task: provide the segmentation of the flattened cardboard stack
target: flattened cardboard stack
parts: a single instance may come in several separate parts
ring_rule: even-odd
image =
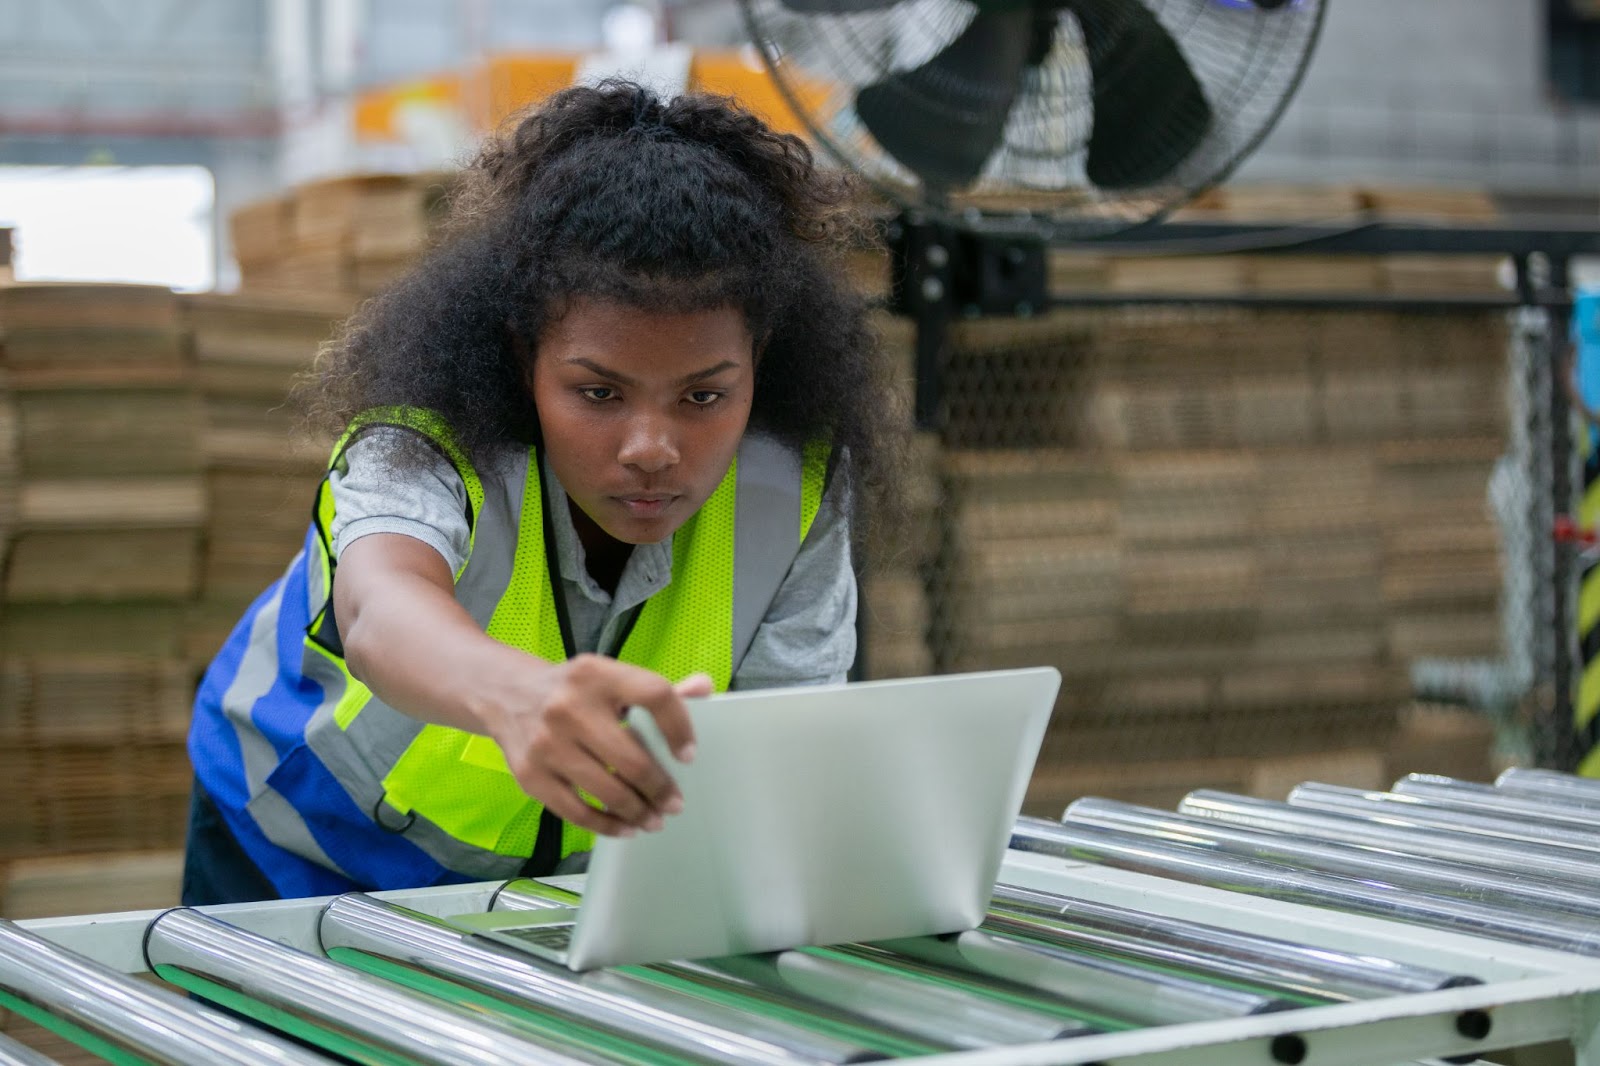
[[[192,332],[197,374],[204,408],[203,444],[208,518],[200,597],[191,617],[188,651],[200,663],[212,657],[246,606],[282,572],[301,545],[309,522],[313,486],[328,456],[329,441],[308,439],[300,430],[286,398],[296,376],[310,369],[318,349],[354,306],[349,297],[281,294],[271,296],[202,294],[183,298],[187,321]]]
[[[246,206],[230,217],[231,235],[246,291],[344,292],[372,293],[396,279],[414,260],[417,252],[427,243],[440,201],[448,191],[448,174],[365,174],[331,178],[296,187],[288,194]]]
[[[937,512],[939,505],[937,442],[928,434],[914,439],[893,512],[867,515],[867,536],[856,561],[860,579],[858,660],[865,678],[876,679],[923,676],[933,670],[928,638],[930,620],[926,582],[938,540]],[[913,331],[908,320],[880,313],[874,320],[885,370],[894,382],[901,414],[908,416],[914,384]]]
[[[184,298],[187,321],[193,332],[197,375],[205,410],[204,457],[209,515],[201,594],[190,615],[188,652],[198,663],[210,659],[251,600],[279,576],[300,547],[307,530],[313,493],[332,441],[304,437],[287,399],[296,377],[312,368],[318,350],[361,298],[399,278],[429,241],[451,179],[446,174],[361,174],[316,181],[235,211],[229,221],[244,288],[236,295],[206,294]]]
[[[182,741],[192,687],[187,664],[180,656],[183,608],[198,590],[200,540],[205,509],[199,447],[199,414],[175,297],[169,290],[144,286],[43,284],[0,287],[7,399],[14,412],[15,521],[7,539],[0,630],[0,803],[12,814],[0,836],[0,858],[60,851],[173,845],[180,840],[189,774]]]
[[[18,497],[16,451],[17,428],[15,407],[6,369],[0,364],[0,574],[4,573],[6,556],[17,518]]]
[[[16,424],[17,516],[4,588],[6,604],[55,604],[86,601],[185,600],[196,591],[199,532],[203,521],[197,401],[185,363],[186,351],[175,297],[169,290],[140,286],[22,285],[0,289],[0,321],[5,331],[6,362]]]
[[[1383,255],[1379,256],[1283,254],[1193,256],[1102,254],[1075,250],[1054,252],[1051,257],[1051,279],[1054,289],[1124,292],[1228,295],[1244,293],[1311,294],[1386,293],[1437,296],[1502,294],[1498,256]],[[1497,211],[1489,194],[1474,188],[1242,185],[1213,188],[1175,214],[1178,221],[1222,221],[1284,225],[1348,225],[1373,220],[1474,223],[1494,220]]]
[[[1319,760],[1352,784],[1381,776],[1382,749],[1407,698],[1407,664],[1418,655],[1495,655],[1500,572],[1496,532],[1484,502],[1490,468],[1503,447],[1505,330],[1497,315],[1314,313],[1189,309],[1064,312],[1026,323],[974,323],[955,330],[947,435],[951,445],[941,457],[945,545],[930,585],[935,663],[956,670],[1050,663],[1063,670],[1063,691],[1030,802],[1036,811],[1059,813],[1059,803],[1089,789],[1148,800],[1177,781],[1263,789]],[[1027,448],[997,447],[1008,434]]]
[[[175,906],[179,903],[183,857],[181,850],[169,849],[81,856],[59,856],[15,861],[0,869],[0,914],[11,920],[70,915],[100,914],[118,910],[155,909]]]

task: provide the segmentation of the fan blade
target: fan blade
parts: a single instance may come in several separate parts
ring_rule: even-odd
[[[1125,189],[1156,184],[1168,176],[1196,149],[1212,126],[1213,112],[1187,60],[1166,28],[1139,0],[1066,0],[1065,6],[1077,19],[1084,35],[1094,87],[1094,117],[1085,167],[1090,182],[1104,189]]]
[[[783,6],[794,12],[810,15],[841,15],[883,10],[893,6],[901,0],[781,0]]]
[[[856,111],[863,124],[886,151],[922,179],[926,186],[944,188],[964,186],[975,178],[999,144],[1031,48],[1033,13],[1027,6],[1001,11],[980,11],[954,41],[922,66],[865,87],[856,96]]]

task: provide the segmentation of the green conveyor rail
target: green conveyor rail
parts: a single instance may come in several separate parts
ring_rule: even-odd
[[[159,1066],[159,1064],[114,1044],[69,1020],[58,1017],[43,1008],[0,989],[0,1006],[17,1014],[117,1066]]]
[[[712,982],[704,982],[647,966],[622,966],[618,971],[654,984],[703,999],[791,1023],[896,1058],[938,1053],[949,1049],[877,1026],[864,1025],[836,1015],[826,1015],[790,1006],[757,990],[730,991]]]
[[[669,1050],[642,1043],[597,1027],[583,1025],[562,1016],[540,1010],[535,1004],[513,1001],[389,959],[351,948],[331,948],[327,955],[331,959],[457,1006],[507,1021],[561,1047],[605,1055],[626,1066],[698,1066],[699,1061]]]
[[[351,1035],[322,1025],[258,1000],[227,986],[175,966],[158,964],[154,970],[163,979],[196,995],[310,1045],[344,1057],[363,1066],[419,1066],[417,1060]]]

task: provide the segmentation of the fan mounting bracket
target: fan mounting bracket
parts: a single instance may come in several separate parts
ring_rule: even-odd
[[[1028,317],[1043,310],[1048,304],[1047,247],[1042,235],[988,232],[963,228],[907,211],[889,223],[886,233],[891,269],[890,310],[913,319],[916,327],[916,420],[919,428],[937,428],[941,398],[942,354],[951,319],[991,316]]]

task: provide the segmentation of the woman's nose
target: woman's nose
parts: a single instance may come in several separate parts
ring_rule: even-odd
[[[680,458],[674,432],[668,419],[640,417],[629,422],[618,453],[618,460],[621,464],[635,468],[647,473],[654,473],[676,464]]]

